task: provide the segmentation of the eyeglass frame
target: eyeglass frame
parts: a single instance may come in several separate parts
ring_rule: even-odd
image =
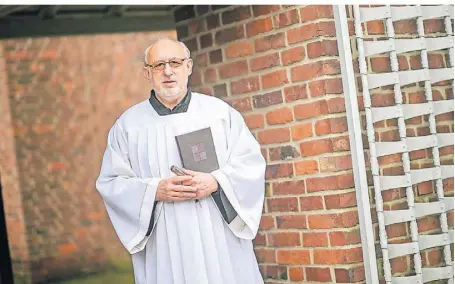
[[[158,69],[155,69],[154,65],[149,64],[145,62],[144,63],[145,67],[149,67],[154,71],[156,72],[165,70],[166,66],[166,64],[169,64],[170,68],[174,69],[182,66],[184,61],[192,58],[190,57],[186,57],[188,58],[179,59],[181,58],[174,58],[170,60],[166,61],[163,61],[159,63],[164,63],[164,68],[162,70]],[[181,65],[177,67],[173,67],[170,65],[170,61],[174,60],[177,59],[182,60],[182,64]]]

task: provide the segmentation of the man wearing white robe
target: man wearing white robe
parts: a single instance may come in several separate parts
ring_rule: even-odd
[[[110,219],[121,242],[132,256],[135,282],[139,284],[252,284],[263,283],[251,242],[257,234],[263,206],[265,187],[265,162],[258,143],[247,127],[240,113],[220,99],[190,91],[186,86],[193,66],[189,51],[183,43],[161,37],[145,51],[144,76],[151,84],[152,96],[128,109],[119,117],[110,130],[99,176],[96,183],[96,187],[103,199]],[[207,127],[211,129],[220,168],[210,173],[185,171],[186,176],[177,176],[169,170],[172,165],[182,167],[175,136]],[[229,202],[236,216],[231,220],[226,220],[222,207],[214,201],[217,194]]]

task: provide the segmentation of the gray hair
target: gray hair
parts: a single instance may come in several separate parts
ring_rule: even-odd
[[[147,57],[151,48],[158,42],[164,40],[168,40],[173,42],[178,43],[182,46],[188,58],[190,58],[191,54],[190,51],[184,43],[168,37],[164,36],[160,36],[155,39],[152,42],[146,49],[144,53],[144,64],[146,65],[148,64],[147,59]]]

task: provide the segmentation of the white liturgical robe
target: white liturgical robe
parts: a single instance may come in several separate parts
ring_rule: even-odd
[[[260,150],[260,146],[249,130],[239,112],[220,99],[193,92],[192,97],[186,112],[162,116],[158,114],[147,100],[133,106],[123,113],[110,130],[99,176],[95,185],[103,199],[110,219],[121,242],[132,255],[133,266],[136,284],[251,284],[264,283],[261,276],[253,249],[252,240],[256,236],[262,212],[265,192],[265,162]],[[163,178],[174,176],[170,169],[172,165],[182,166],[176,142],[175,136],[207,127],[211,129],[219,165],[219,169],[212,172],[235,211],[238,215],[228,224],[211,196],[201,199],[197,204],[194,200],[177,202],[157,202],[150,234],[147,236],[158,183]]]

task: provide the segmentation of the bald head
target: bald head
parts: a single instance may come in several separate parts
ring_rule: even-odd
[[[146,48],[146,49],[144,53],[144,61],[145,65],[150,64],[150,60],[151,54],[157,46],[162,45],[163,45],[163,42],[167,42],[167,44],[176,45],[177,45],[183,49],[185,59],[186,58],[190,58],[191,54],[190,55],[190,51],[184,43],[167,37],[161,36],[157,38]]]

